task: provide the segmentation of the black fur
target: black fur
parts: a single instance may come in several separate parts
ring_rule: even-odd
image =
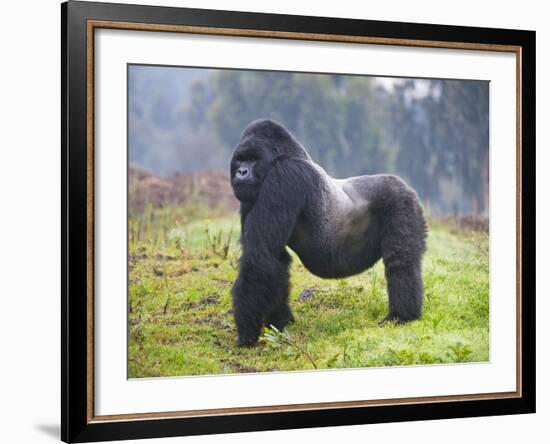
[[[314,162],[301,144],[282,126],[270,120],[259,120],[251,123],[245,130],[231,160],[231,179],[234,192],[241,203],[242,246],[243,252],[240,262],[240,271],[232,290],[234,314],[238,332],[238,345],[255,344],[264,325],[273,325],[281,330],[294,319],[288,303],[290,258],[285,246],[290,247],[300,258],[308,270],[322,278],[339,278],[357,274],[374,265],[381,257],[384,261],[389,297],[389,312],[386,320],[405,322],[417,319],[422,315],[423,285],[421,277],[421,260],[425,250],[426,222],[416,193],[398,177],[389,175],[360,176],[342,180],[332,179]]]

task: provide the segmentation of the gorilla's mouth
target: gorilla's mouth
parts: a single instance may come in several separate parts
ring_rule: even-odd
[[[232,186],[234,194],[237,199],[242,202],[252,202],[256,200],[257,190],[255,184],[251,181],[232,181]]]
[[[247,178],[243,179],[241,178],[233,177],[231,181],[231,183],[233,187],[247,186],[254,186],[256,182],[253,178]]]

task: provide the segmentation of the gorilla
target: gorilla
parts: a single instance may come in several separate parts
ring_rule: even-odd
[[[401,178],[391,175],[366,175],[344,179],[333,179],[314,161],[299,141],[281,125],[271,120],[254,120],[244,131],[232,157],[230,170],[233,192],[240,203],[242,255],[240,259],[239,273],[232,289],[233,311],[237,328],[239,346],[250,346],[256,343],[264,326],[272,325],[282,331],[294,318],[289,305],[289,267],[291,259],[286,246],[295,252],[309,271],[322,278],[342,278],[357,274],[371,267],[382,257],[384,265],[389,299],[389,312],[384,321],[403,323],[418,319],[421,315],[423,296],[423,283],[421,277],[421,262],[424,251],[427,226],[417,194]]]

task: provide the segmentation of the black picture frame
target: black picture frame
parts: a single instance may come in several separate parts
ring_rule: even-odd
[[[61,178],[62,202],[61,347],[62,351],[61,398],[61,439],[66,442],[82,442],[300,428],[529,413],[535,412],[535,31],[528,31],[374,21],[147,6],[69,1],[61,5],[61,35],[62,173]],[[522,390],[517,396],[494,399],[444,400],[437,402],[389,403],[385,405],[361,406],[285,411],[238,413],[223,415],[96,421],[90,413],[90,373],[93,369],[88,358],[90,341],[93,334],[93,316],[87,296],[90,290],[90,191],[88,146],[90,142],[87,80],[90,75],[87,43],[90,20],[116,22],[218,28],[283,33],[292,33],[433,42],[452,48],[452,43],[491,45],[509,45],[519,48],[521,88],[519,92],[521,125],[519,175],[521,180],[518,192],[521,226],[519,237],[521,255],[517,261],[521,271],[520,292],[520,364],[519,380]]]

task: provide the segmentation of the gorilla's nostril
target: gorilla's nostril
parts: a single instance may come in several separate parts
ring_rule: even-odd
[[[249,172],[248,168],[239,168],[237,171],[237,176],[241,178],[243,178],[247,176]]]

